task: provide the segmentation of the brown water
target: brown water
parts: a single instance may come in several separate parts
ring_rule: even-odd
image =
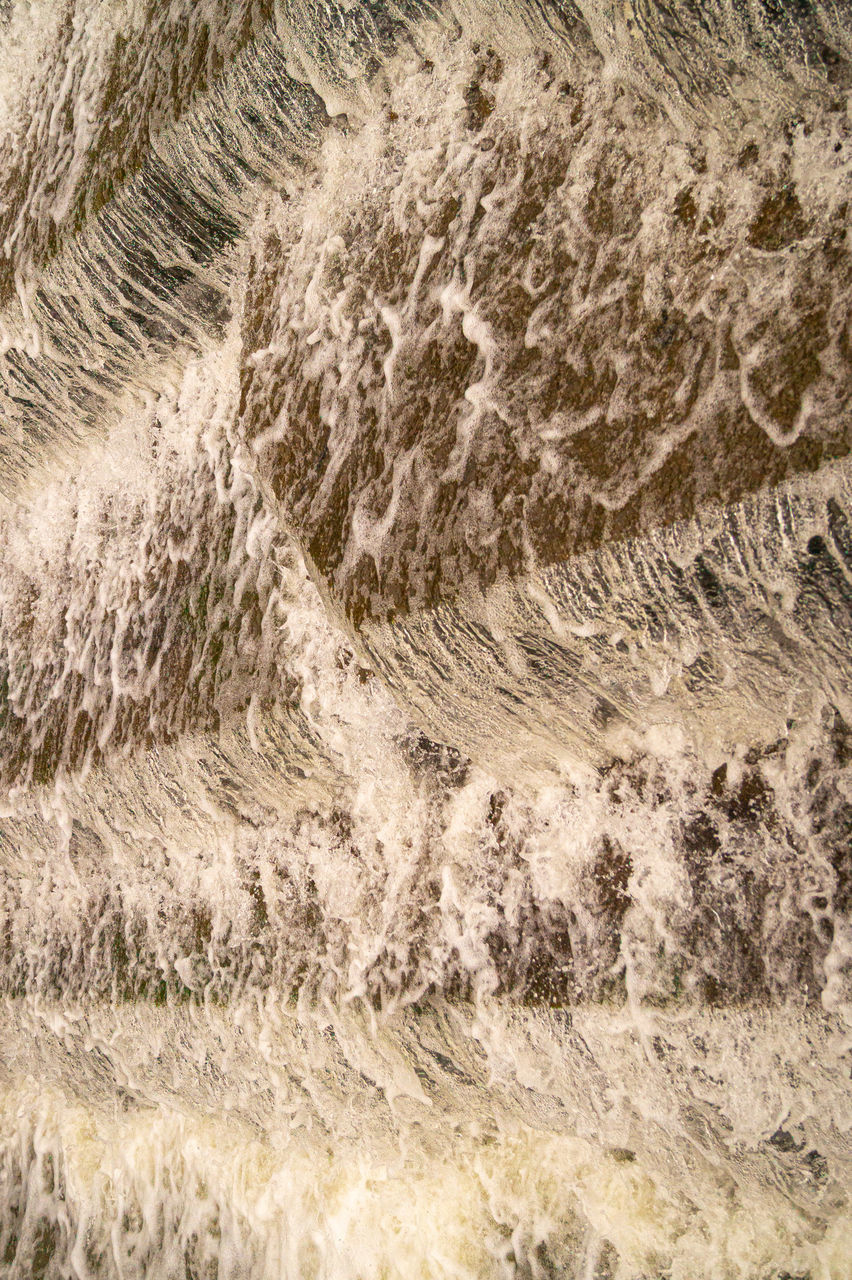
[[[850,1276],[852,965],[849,378],[850,15],[845,6],[524,4],[347,8],[296,1],[271,7],[13,4],[0,36],[6,292],[0,401],[6,496],[0,518],[0,1272],[11,1277],[576,1277],[775,1280]]]

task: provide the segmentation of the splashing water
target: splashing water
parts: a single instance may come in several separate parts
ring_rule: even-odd
[[[0,5],[0,446],[4,464],[0,574],[0,1276],[19,1277],[213,1277],[841,1280],[852,1275],[852,802],[849,205],[852,183],[852,14],[844,3],[462,2],[16,3]]]

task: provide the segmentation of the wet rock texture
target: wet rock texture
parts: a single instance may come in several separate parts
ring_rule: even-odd
[[[350,166],[371,164],[371,179],[329,194],[320,225],[289,208],[257,239],[244,308],[241,430],[257,451],[261,473],[323,582],[353,621],[390,617],[453,596],[465,582],[479,585],[689,516],[700,506],[722,504],[848,453],[850,381],[849,125],[844,97],[773,139],[713,135],[688,146],[659,110],[586,71],[529,65],[507,71],[497,52],[480,47],[447,79],[426,62],[389,92],[380,137],[346,155]]]

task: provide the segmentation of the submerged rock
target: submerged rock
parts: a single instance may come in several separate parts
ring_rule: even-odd
[[[849,25],[839,4],[514,2],[507,4],[295,0],[232,6],[73,5],[38,28],[14,78],[25,6],[0,4],[0,91],[11,108],[0,141],[2,347],[0,584],[0,1271],[16,1280],[426,1276],[772,1280],[849,1275],[852,964],[850,617]]]

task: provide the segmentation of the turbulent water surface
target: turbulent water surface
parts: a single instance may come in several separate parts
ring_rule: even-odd
[[[852,1275],[852,254],[852,7],[843,0],[0,0],[0,1276],[15,1280],[416,1280],[848,1280]]]

